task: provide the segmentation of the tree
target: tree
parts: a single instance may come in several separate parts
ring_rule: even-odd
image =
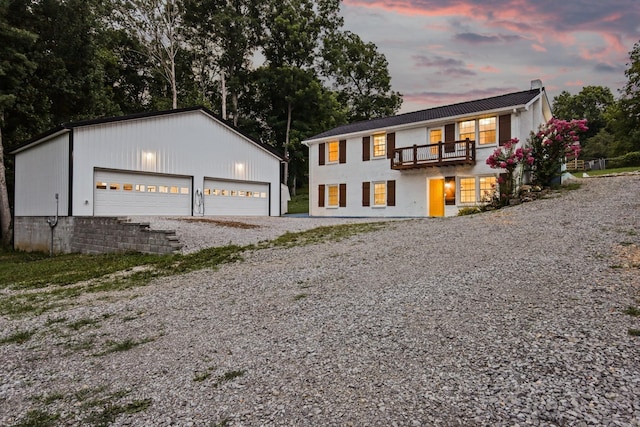
[[[114,5],[120,25],[137,40],[144,53],[170,86],[172,108],[176,109],[178,105],[178,89],[176,69],[176,61],[179,51],[183,48],[182,26],[183,16],[181,0],[114,0]]]
[[[358,35],[347,31],[343,33],[335,33],[325,41],[323,51],[324,60],[322,67],[324,75],[332,80],[339,93],[338,100],[348,107],[348,121],[358,121],[393,115],[398,111],[402,103],[402,99],[399,93],[391,91],[391,79],[388,69],[388,63],[384,55],[378,52],[375,44],[363,42]]]
[[[630,61],[625,72],[627,78],[627,82],[622,90],[622,96],[620,100],[618,119],[618,123],[616,127],[616,135],[624,141],[624,147],[629,151],[640,151],[640,41],[634,45],[631,52],[629,53]]]
[[[186,0],[185,24],[187,28],[190,47],[193,51],[198,68],[195,74],[204,87],[209,87],[215,76],[219,76],[222,117],[227,119],[227,94],[230,98],[231,104],[230,112],[234,125],[238,126],[239,112],[239,98],[246,87],[252,56],[258,46],[262,28],[260,19],[262,4],[251,0]]]
[[[553,104],[553,113],[554,117],[563,120],[586,119],[589,124],[589,129],[584,136],[583,144],[588,146],[588,139],[594,136],[607,125],[606,111],[615,103],[615,99],[609,88],[600,86],[585,86],[578,94],[572,95],[566,91],[561,92],[558,96],[554,97]]]
[[[5,110],[13,105],[17,99],[16,92],[25,78],[31,74],[35,67],[34,63],[30,61],[26,54],[35,40],[35,35],[12,26],[7,21],[8,6],[9,0],[0,0],[0,38],[3,42],[0,45],[0,93],[0,236],[2,245],[9,246],[11,238],[11,211],[7,187],[4,152],[3,130],[5,123]]]
[[[279,109],[277,116],[284,117],[285,129],[282,142],[285,158],[289,158],[291,127],[297,110],[305,101],[305,84],[317,81],[314,65],[319,55],[320,43],[324,36],[333,32],[343,22],[338,17],[339,1],[331,0],[312,1],[308,0],[291,0],[285,1],[273,0],[268,3],[263,20],[265,25],[262,52],[266,61],[264,68],[268,69],[265,74],[272,76],[282,102],[271,102],[272,107]],[[285,162],[284,181],[289,184],[289,165]],[[268,90],[267,97],[273,95],[273,90]]]

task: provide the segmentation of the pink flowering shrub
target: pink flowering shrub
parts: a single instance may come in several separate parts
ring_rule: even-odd
[[[506,177],[500,176],[498,179],[500,204],[504,205],[517,191],[518,187],[515,181],[517,178],[516,170],[520,167],[524,165],[531,167],[535,161],[532,155],[532,148],[516,147],[519,142],[518,138],[513,138],[497,149],[489,156],[486,162],[491,168],[498,169],[504,169]]]
[[[531,164],[535,179],[537,183],[543,186],[549,186],[553,179],[561,175],[561,164],[567,159],[578,158],[581,149],[579,135],[588,129],[586,120],[576,120],[566,121],[553,118],[545,124],[541,126],[537,133],[531,133],[529,140],[532,149],[533,163]]]

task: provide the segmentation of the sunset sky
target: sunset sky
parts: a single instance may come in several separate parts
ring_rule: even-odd
[[[431,107],[529,89],[531,79],[541,79],[551,99],[565,89],[574,95],[587,85],[608,86],[616,97],[626,81],[624,74],[629,52],[640,39],[640,0],[449,0],[343,0],[342,10],[346,29],[355,32],[366,42],[373,42],[388,60],[393,89],[402,93],[404,100],[401,112],[414,111]]]

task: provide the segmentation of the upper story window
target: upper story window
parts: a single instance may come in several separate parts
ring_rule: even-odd
[[[338,162],[339,158],[339,142],[337,141],[332,141],[327,144],[328,148],[328,162],[333,163]]]
[[[496,117],[487,118],[479,119],[479,136],[478,141],[480,145],[487,144],[494,144],[496,141]]]
[[[438,147],[432,144],[437,144],[443,141],[443,132],[441,128],[437,129],[431,129],[429,135],[429,144],[433,145],[430,150],[431,154],[437,155],[438,153]]]
[[[497,121],[496,117],[489,117],[476,120],[472,120],[464,121],[459,123],[459,140],[465,140],[467,139],[475,141],[480,145],[495,144],[497,140]]]
[[[373,157],[381,157],[386,156],[386,134],[377,134],[373,135]]]
[[[468,138],[470,140],[476,140],[476,122],[477,121],[473,120],[466,121],[460,122],[459,127],[459,139],[464,140]]]

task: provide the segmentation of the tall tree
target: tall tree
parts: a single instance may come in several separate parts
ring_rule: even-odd
[[[27,53],[35,40],[35,35],[10,25],[7,18],[9,0],[0,0],[0,40],[3,40],[0,44],[0,74],[0,240],[3,246],[9,246],[11,239],[11,211],[7,187],[4,152],[3,130],[5,123],[5,110],[15,104],[18,89],[35,68],[35,64],[27,58]]]
[[[323,74],[331,80],[339,93],[339,101],[348,107],[348,121],[357,121],[392,115],[398,111],[402,103],[402,99],[400,94],[391,90],[391,79],[388,69],[388,63],[385,56],[377,51],[376,45],[372,43],[366,43],[356,34],[348,31],[341,33],[335,33],[325,41],[323,51],[324,60],[322,64]]]
[[[170,86],[172,108],[178,108],[178,87],[176,69],[176,62],[178,54],[183,47],[183,37],[182,33],[183,15],[182,4],[180,0],[114,0],[114,6],[119,22],[139,43],[145,54]]]
[[[321,40],[324,36],[334,31],[341,21],[338,17],[339,2],[331,0],[320,1],[304,0],[291,0],[283,1],[273,0],[268,2],[263,21],[265,25],[262,52],[266,60],[265,66],[275,82],[281,82],[278,87],[279,93],[283,102],[272,102],[273,107],[280,105],[279,115],[284,116],[285,130],[281,143],[284,150],[285,158],[289,158],[291,128],[296,110],[296,106],[301,104],[304,82],[313,80],[316,76],[313,67],[318,57]],[[289,184],[288,164],[285,164],[284,181]]]
[[[625,148],[629,151],[640,151],[640,41],[634,45],[632,50],[629,54],[630,61],[625,72],[627,78],[627,82],[621,92],[622,96],[620,100],[619,122],[616,131],[617,136],[625,141]]]
[[[568,91],[563,91],[553,99],[553,116],[562,120],[587,119],[589,125],[589,129],[585,135],[585,140],[595,135],[607,125],[606,112],[609,107],[614,104],[615,100],[613,95],[608,87],[596,86],[585,86],[577,95],[571,95]]]
[[[261,35],[261,13],[263,4],[252,0],[185,0],[185,24],[188,28],[189,44],[194,53],[198,70],[196,74],[202,82],[211,82],[217,74],[220,84],[222,117],[226,119],[231,115],[234,125],[238,125],[239,113],[239,98],[246,89],[248,76],[252,63],[251,59],[258,46]],[[232,104],[227,109],[227,97]]]

